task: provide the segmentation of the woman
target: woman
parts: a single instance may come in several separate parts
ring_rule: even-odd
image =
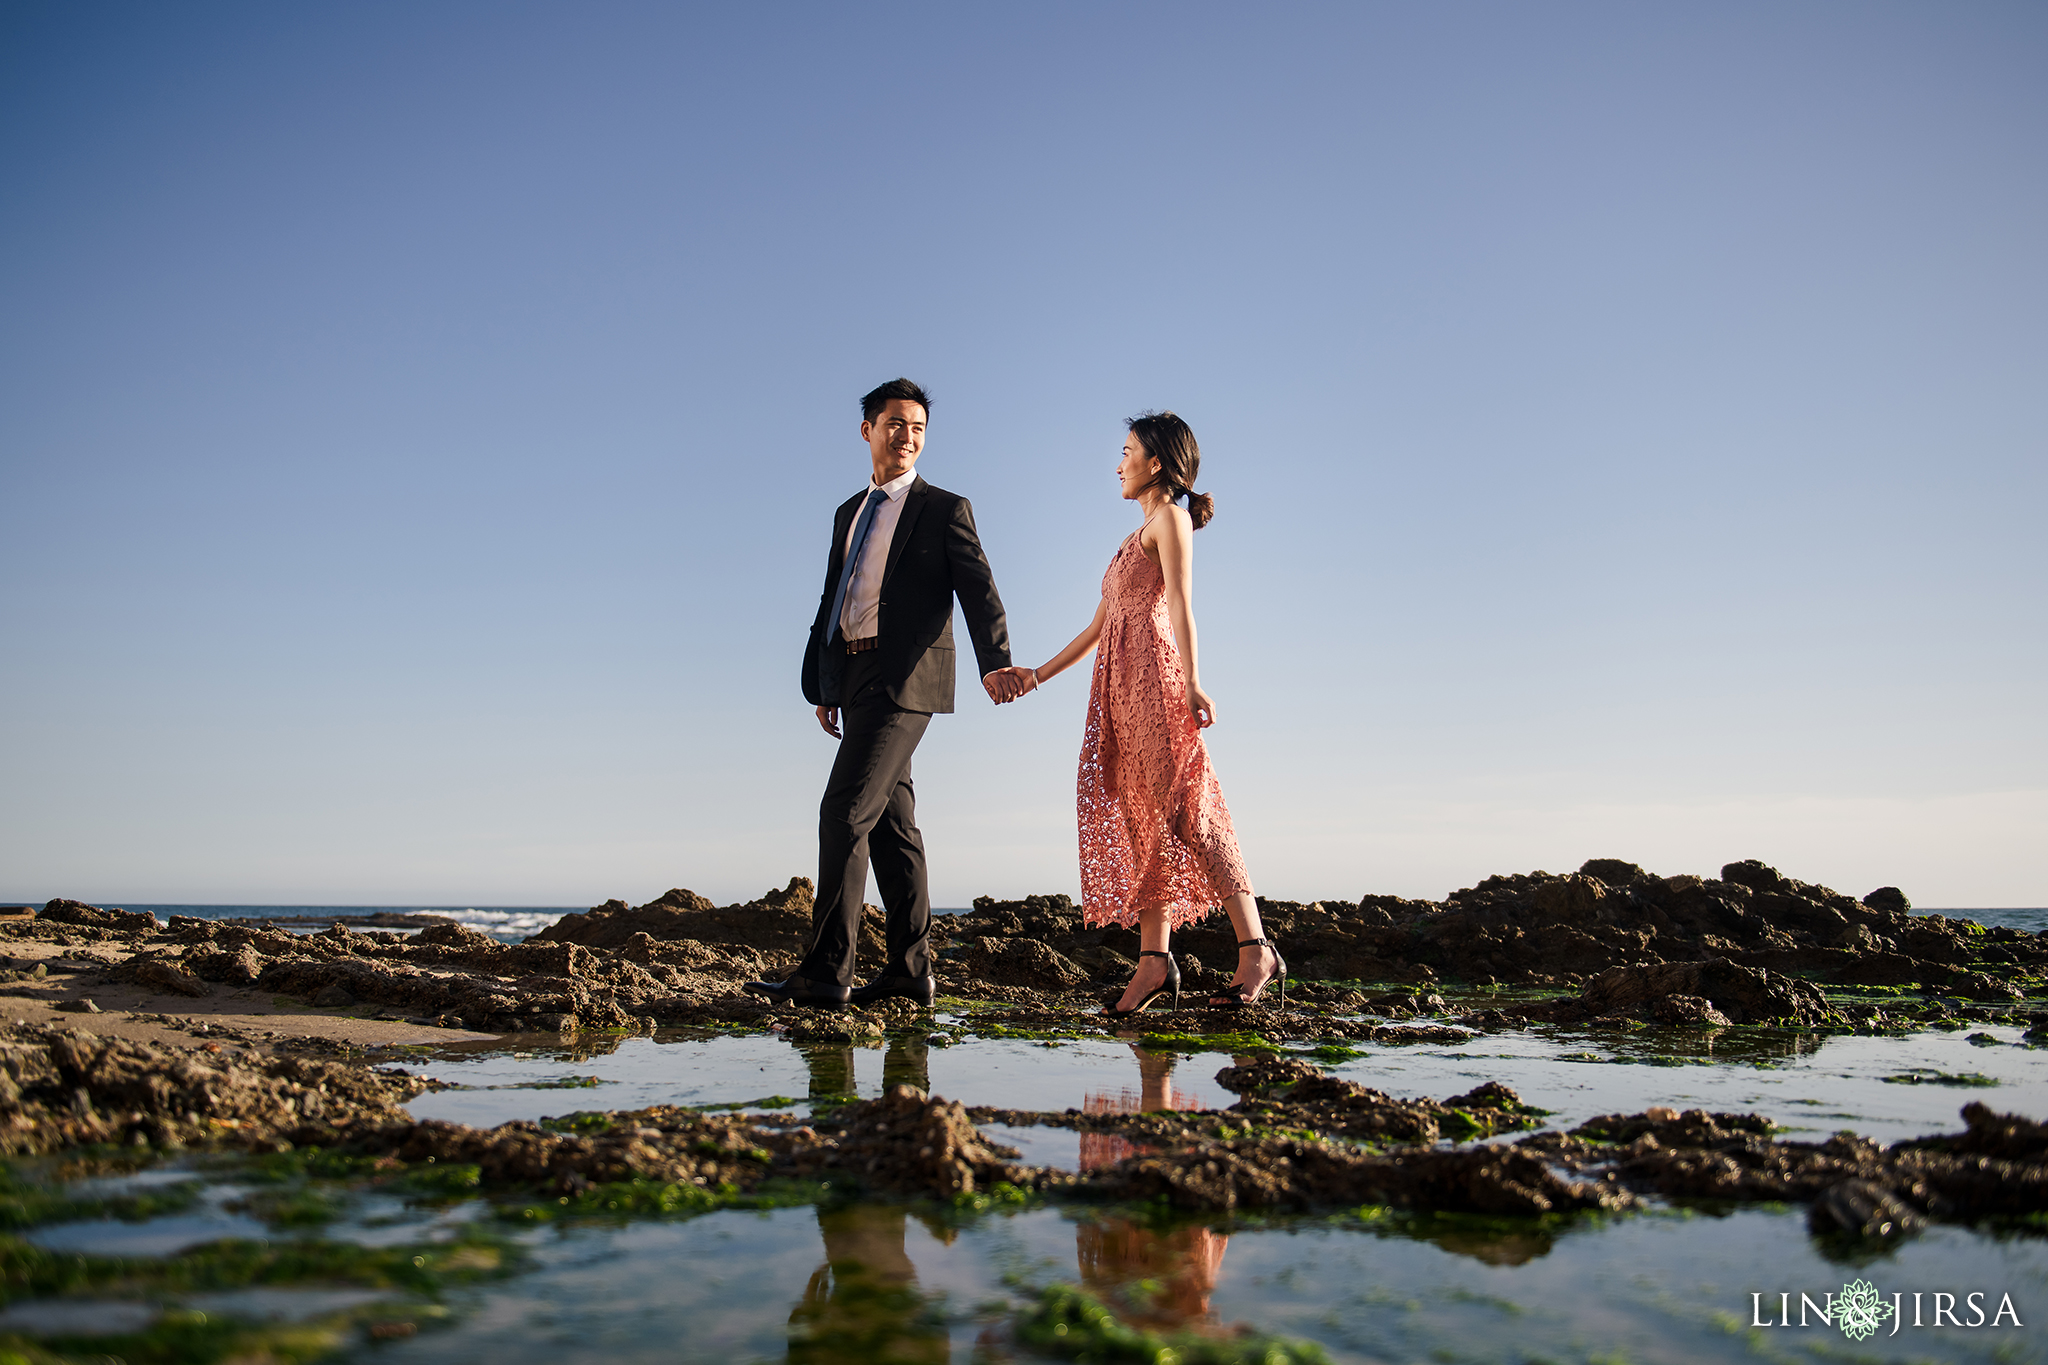
[[[1266,936],[1225,804],[1199,730],[1215,723],[1216,707],[1199,683],[1192,597],[1192,535],[1213,516],[1213,498],[1191,490],[1199,469],[1199,448],[1189,426],[1170,411],[1133,417],[1117,470],[1124,499],[1138,503],[1144,520],[1111,561],[1094,619],[1063,651],[1037,669],[1012,668],[1027,692],[1096,650],[1078,791],[1084,922],[1138,927],[1142,946],[1137,972],[1110,1014],[1133,1014],[1169,990],[1179,1004],[1180,973],[1168,949],[1171,930],[1224,905],[1239,941],[1236,973],[1211,1006],[1242,1008],[1277,979],[1284,1005],[1286,965]]]

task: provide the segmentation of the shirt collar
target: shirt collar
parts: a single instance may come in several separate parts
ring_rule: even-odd
[[[891,502],[900,500],[917,476],[914,467],[878,487],[885,493]],[[871,476],[870,485],[871,492],[876,487]]]

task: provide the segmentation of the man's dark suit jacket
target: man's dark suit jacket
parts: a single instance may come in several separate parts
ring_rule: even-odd
[[[1005,614],[975,528],[970,504],[964,497],[933,486],[918,476],[910,487],[887,554],[878,610],[879,662],[890,699],[903,710],[950,714],[955,708],[953,600],[959,598],[976,656],[977,678],[1010,664]],[[813,705],[839,705],[824,700],[820,672],[845,663],[824,658],[824,649],[835,638],[837,623],[827,620],[842,567],[848,529],[867,496],[864,490],[840,506],[836,513],[824,587],[802,668],[802,692]]]

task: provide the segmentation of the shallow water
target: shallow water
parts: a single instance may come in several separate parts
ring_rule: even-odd
[[[1079,1283],[1152,1331],[1226,1333],[1239,1325],[1319,1343],[1334,1361],[1688,1362],[1884,1360],[2048,1361],[2048,1239],[1944,1227],[1846,1263],[1808,1234],[1804,1207],[1693,1209],[1663,1205],[1629,1216],[1553,1220],[1413,1217],[1376,1210],[1310,1219],[1150,1221],[1130,1211],[1076,1205],[962,1216],[930,1206],[873,1203],[658,1219],[569,1222],[516,1231],[533,1264],[511,1278],[454,1295],[452,1317],[408,1339],[371,1343],[358,1332],[351,1358],[398,1362],[944,1361],[1037,1360],[1009,1337],[1031,1287]],[[1959,1129],[1958,1107],[1975,1099],[2038,1118],[2048,1114],[2048,1050],[2025,1046],[2012,1026],[1879,1039],[1751,1029],[1599,1031],[1550,1027],[1483,1035],[1456,1046],[1374,1047],[1331,1070],[1402,1097],[1454,1095],[1490,1079],[1510,1083],[1556,1127],[1653,1104],[1760,1112],[1810,1138],[1846,1128],[1884,1140]],[[1213,1077],[1235,1058],[1217,1051],[1180,1056],[1109,1038],[1057,1044],[968,1038],[948,1047],[915,1036],[872,1048],[792,1043],[779,1036],[525,1037],[410,1054],[406,1067],[468,1087],[419,1096],[413,1113],[479,1124],[660,1103],[787,1108],[903,1082],[975,1105],[1104,1111],[1220,1107],[1235,1100]],[[54,1250],[154,1256],[223,1236],[326,1239],[380,1247],[451,1239],[492,1210],[483,1199],[417,1204],[384,1192],[353,1193],[317,1232],[270,1227],[236,1205],[259,1187],[203,1165],[79,1183],[102,1194],[199,1175],[211,1182],[201,1207],[137,1224],[102,1219],[36,1230],[30,1239]],[[132,1326],[165,1307],[249,1320],[310,1318],[357,1308],[407,1317],[404,1297],[320,1286],[173,1297],[162,1305],[28,1301],[6,1309],[0,1332],[64,1333],[98,1321]],[[1906,1326],[1857,1344],[1810,1313],[1810,1326],[1752,1326],[1861,1279],[1900,1302]],[[1129,1148],[1111,1135],[990,1126],[1031,1162],[1079,1170],[1119,1159]],[[1971,1292],[1984,1293],[1985,1326],[1911,1326],[1916,1292],[1927,1322],[1941,1293],[1966,1323]],[[1972,1073],[1996,1085],[1888,1084],[1886,1076]],[[1987,1325],[2008,1293],[2023,1327]],[[959,1033],[963,1021],[942,1015],[940,1038]]]
[[[1656,1209],[1635,1216],[1557,1222],[1409,1216],[1153,1226],[1109,1210],[1057,1207],[952,1221],[931,1210],[878,1204],[545,1229],[527,1234],[537,1265],[512,1283],[476,1294],[449,1329],[380,1348],[379,1358],[399,1361],[970,1360],[997,1348],[1030,1360],[1006,1335],[1024,1287],[1070,1281],[1110,1299],[1126,1319],[1160,1331],[1225,1332],[1239,1325],[1317,1342],[1337,1361],[2048,1361],[2048,1240],[1946,1227],[1848,1264],[1808,1235],[1804,1208]],[[1509,1082],[1559,1126],[1655,1104],[1759,1112],[1812,1139],[1846,1128],[1886,1141],[1961,1128],[1957,1110],[1972,1099],[2038,1117],[2048,1112],[2048,1049],[2028,1048],[2012,1026],[1878,1038],[1763,1030],[1622,1032],[1551,1028],[1482,1035],[1456,1047],[1376,1048],[1331,1070],[1404,1097],[1455,1095],[1489,1079]],[[899,1079],[969,1103],[1011,1108],[1112,1110],[1224,1107],[1236,1098],[1213,1081],[1231,1055],[1155,1053],[1122,1041],[969,1040],[947,1048],[904,1039],[873,1048],[792,1044],[778,1037],[651,1037],[565,1043],[552,1037],[446,1050],[411,1062],[411,1069],[468,1085],[509,1086],[597,1076],[597,1088],[460,1090],[420,1096],[413,1112],[477,1123],[655,1103],[729,1105],[879,1092]],[[1819,1305],[1860,1277],[1905,1315],[1860,1344],[1820,1321],[1797,1325],[1802,1292]],[[1022,1149],[1025,1161],[1073,1169],[1118,1159],[1120,1139],[1056,1129],[989,1126],[989,1136]],[[1912,1325],[1916,1292],[1927,1324],[1939,1301],[1967,1324],[1970,1293],[1983,1293],[1984,1327]],[[1886,1076],[1982,1076],[1996,1085],[1899,1084]],[[1988,1325],[2008,1293],[2023,1326]]]
[[[1551,1028],[1478,1035],[1458,1046],[1369,1048],[1366,1055],[1328,1069],[1401,1098],[1450,1097],[1492,1079],[1506,1082],[1563,1128],[1604,1113],[1639,1111],[1649,1105],[1761,1113],[1800,1136],[1817,1137],[1848,1127],[1883,1142],[1960,1129],[1958,1110],[1971,1099],[2038,1117],[2048,1113],[2048,1049],[2025,1046],[2017,1027],[1987,1024],[1964,1032],[1927,1031],[1900,1037],[1827,1036],[1775,1030],[1586,1030]],[[764,1099],[797,1110],[813,1095],[876,1095],[895,1080],[968,1104],[1034,1110],[1228,1107],[1237,1098],[1213,1080],[1235,1058],[1217,1051],[1176,1058],[1110,1039],[1048,1044],[1019,1040],[973,1040],[946,1048],[903,1039],[875,1048],[790,1043],[773,1036],[703,1038],[659,1035],[567,1044],[551,1037],[447,1049],[406,1063],[409,1070],[466,1086],[516,1087],[591,1076],[604,1083],[578,1089],[464,1089],[425,1094],[407,1106],[414,1115],[485,1125],[594,1109],[638,1108],[654,1104],[751,1106]],[[1886,1080],[1903,1076],[1977,1076],[1997,1083],[1981,1087]]]
[[[1230,1230],[1146,1224],[1106,1211],[1044,1209],[952,1225],[897,1206],[714,1213],[688,1222],[581,1226],[534,1235],[535,1270],[476,1296],[451,1329],[382,1349],[378,1359],[436,1364],[792,1360],[969,1361],[980,1343],[999,1343],[1020,1285],[1080,1282],[1153,1330],[1222,1333],[1239,1324],[1319,1342],[1335,1361],[1594,1360],[1673,1362],[1841,1359],[1852,1343],[1813,1316],[1796,1326],[1801,1292],[1817,1302],[1859,1277],[1885,1295],[1904,1293],[1905,1326],[1852,1352],[1851,1359],[2037,1360],[2039,1338],[2030,1314],[2048,1306],[2048,1247],[1941,1228],[1867,1265],[1831,1263],[1814,1249],[1798,1211],[1746,1209],[1721,1217],[1679,1211],[1549,1229],[1465,1220],[1380,1225],[1278,1224]],[[1986,1292],[1984,1328],[1912,1327],[1913,1294],[1952,1293]],[[1987,1325],[2003,1294],[2011,1294],[2023,1327]],[[1752,1329],[1752,1321],[1776,1321],[1780,1293],[1791,1293],[1794,1326]]]

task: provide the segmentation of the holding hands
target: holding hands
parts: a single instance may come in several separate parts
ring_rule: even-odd
[[[993,702],[999,705],[1013,701],[1038,687],[1038,680],[1034,670],[1017,665],[991,672],[984,677],[983,681],[985,689]]]

